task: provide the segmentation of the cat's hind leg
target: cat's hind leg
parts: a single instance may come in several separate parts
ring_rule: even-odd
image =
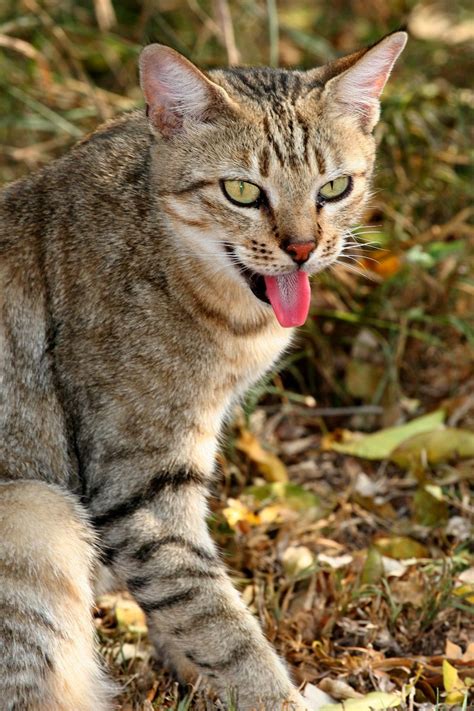
[[[59,488],[41,481],[0,482],[0,649],[0,711],[106,711],[111,694],[111,686],[104,678],[94,648],[94,634],[91,611],[93,601],[91,583],[95,554],[93,538],[79,504]]]

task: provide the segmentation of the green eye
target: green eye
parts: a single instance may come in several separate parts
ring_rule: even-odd
[[[250,206],[256,203],[261,195],[261,190],[255,185],[246,181],[234,180],[228,180],[223,182],[224,191],[227,197],[233,202],[241,205]]]
[[[342,197],[348,190],[350,186],[351,182],[349,176],[340,176],[334,180],[330,181],[323,185],[319,192],[319,196],[327,200],[333,200]]]

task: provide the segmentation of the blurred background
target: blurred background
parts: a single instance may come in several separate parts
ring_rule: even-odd
[[[384,92],[382,119],[375,132],[379,146],[374,196],[361,224],[354,227],[360,246],[347,262],[314,279],[312,315],[287,360],[246,401],[229,432],[229,444],[220,457],[223,486],[216,487],[211,524],[247,600],[302,682],[341,679],[360,692],[397,689],[411,679],[420,703],[450,696],[440,665],[442,655],[464,671],[474,658],[472,614],[474,598],[474,563],[471,549],[474,464],[474,278],[473,137],[474,15],[471,0],[432,3],[405,0],[0,0],[0,183],[8,182],[44,165],[104,120],[143,104],[137,80],[137,58],[142,46],[152,41],[170,45],[203,68],[237,63],[309,68],[374,42],[390,31],[406,26],[412,36]],[[99,600],[97,624],[104,650],[117,675],[128,682],[122,709],[205,708],[204,695],[185,696],[168,677],[156,674],[144,648],[143,629],[138,641],[122,598]],[[433,656],[413,682],[420,654]],[[376,431],[383,440],[374,447],[362,435]],[[399,434],[387,444],[387,427]],[[389,559],[402,567],[390,572]],[[386,659],[403,659],[392,668]],[[401,432],[408,422],[416,428]]]

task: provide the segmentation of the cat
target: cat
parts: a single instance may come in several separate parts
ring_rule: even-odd
[[[330,266],[341,253],[351,225],[358,219],[367,199],[374,160],[373,129],[379,117],[379,96],[407,37],[397,31],[368,48],[309,71],[233,67],[204,73],[175,51],[162,45],[148,45],[140,55],[140,79],[147,107],[109,122],[87,137],[62,158],[5,188],[0,195],[0,361],[1,365],[0,520],[0,638],[4,650],[0,660],[1,711],[104,711],[113,707],[114,686],[106,680],[95,650],[92,620],[93,580],[99,563],[108,567],[119,585],[127,587],[146,613],[150,632],[184,679],[202,674],[225,704],[232,696],[241,710],[309,709],[282,663],[232,585],[206,528],[207,499],[220,432],[235,403],[277,361],[308,314],[310,295],[308,276]]]

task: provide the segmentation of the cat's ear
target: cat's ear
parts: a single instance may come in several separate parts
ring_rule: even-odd
[[[171,136],[181,132],[186,119],[202,122],[209,121],[220,112],[231,106],[232,102],[225,91],[209,79],[187,59],[169,47],[157,44],[153,44],[144,48],[139,58],[140,82],[147,105],[148,116],[152,124],[163,136]]]
[[[404,48],[407,40],[407,34],[401,30],[387,36],[366,51],[353,56],[355,60],[351,66],[329,80],[326,84],[324,92],[337,107],[345,114],[355,114],[361,122],[365,130],[371,131],[379,119],[380,111],[379,98],[396,60]]]

